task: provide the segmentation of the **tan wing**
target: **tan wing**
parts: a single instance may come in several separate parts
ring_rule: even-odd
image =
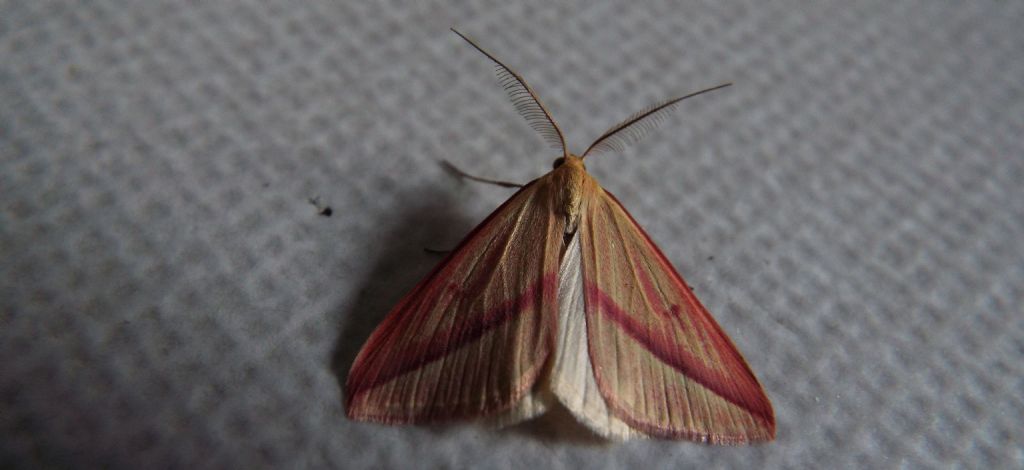
[[[552,357],[552,364],[548,386],[557,398],[579,421],[596,434],[613,439],[626,439],[646,436],[614,416],[602,396],[596,383],[588,349],[583,277],[581,265],[580,230],[577,230],[567,247],[562,259],[559,274],[559,316],[556,351]]]
[[[553,326],[557,312],[558,261],[565,222],[552,211],[552,186],[548,177],[539,178],[519,191],[474,229],[447,258],[392,310],[368,340],[354,362],[346,384],[347,413],[351,419],[389,423],[434,422],[491,415],[512,410],[535,383],[553,347]]]
[[[636,429],[653,436],[732,444],[773,439],[775,431],[774,414],[770,403],[761,386],[736,348],[650,239],[612,195],[591,180],[584,188],[584,211],[580,227],[587,326],[590,356],[599,388],[609,407],[616,416]]]

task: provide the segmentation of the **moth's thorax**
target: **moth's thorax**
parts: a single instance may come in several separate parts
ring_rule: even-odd
[[[555,210],[566,217],[566,233],[572,233],[576,230],[580,215],[585,185],[591,177],[587,172],[581,158],[571,154],[555,162],[559,165],[551,173],[555,190]]]

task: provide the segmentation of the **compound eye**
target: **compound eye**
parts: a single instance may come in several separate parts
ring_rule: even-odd
[[[565,163],[565,159],[564,157],[560,157],[556,159],[555,159],[553,163],[553,169],[556,169]]]

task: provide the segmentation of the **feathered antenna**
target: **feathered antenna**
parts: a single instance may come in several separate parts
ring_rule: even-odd
[[[490,59],[495,63],[495,70],[501,84],[519,113],[525,118],[531,127],[535,130],[554,148],[560,148],[564,156],[568,156],[565,140],[562,132],[546,108],[541,102],[536,94],[521,76],[460,32],[451,27],[452,31]]]
[[[636,142],[658,127],[669,114],[675,109],[675,105],[685,99],[733,85],[731,82],[720,85],[679,97],[674,98],[667,101],[642,110],[609,129],[592,143],[582,155],[581,158],[585,158],[588,154],[611,150],[621,151],[628,145]]]

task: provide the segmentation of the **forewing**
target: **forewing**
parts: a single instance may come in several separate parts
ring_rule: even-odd
[[[491,415],[512,408],[534,385],[554,344],[552,327],[556,313],[558,260],[564,222],[551,211],[551,187],[546,177],[525,186],[472,231],[447,258],[392,310],[368,340],[354,362],[346,386],[347,413],[351,419],[389,423],[434,422]]]
[[[561,403],[584,425],[598,435],[614,439],[627,439],[644,435],[613,415],[600,392],[596,382],[588,348],[583,276],[581,264],[580,232],[578,229],[567,246],[561,261],[559,275],[557,347],[553,355],[548,387]]]
[[[616,416],[640,431],[659,437],[688,439],[716,443],[740,443],[773,439],[775,426],[772,407],[761,386],[736,348],[654,244],[614,197],[595,183],[586,188],[584,216],[580,225],[589,349],[598,386],[609,407]]]

